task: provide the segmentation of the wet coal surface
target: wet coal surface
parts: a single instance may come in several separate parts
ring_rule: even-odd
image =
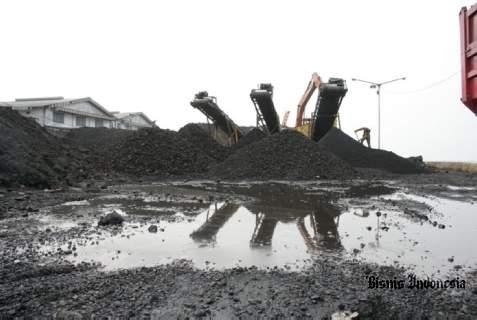
[[[196,267],[203,268],[213,267],[222,269],[238,266],[255,266],[263,268],[278,266],[288,269],[302,269],[310,265],[316,256],[326,254],[332,257],[337,254],[350,258],[386,265],[406,266],[418,274],[431,276],[452,273],[456,266],[473,269],[477,267],[477,254],[469,248],[477,230],[474,205],[441,199],[428,200],[400,193],[383,198],[384,202],[391,200],[396,206],[382,209],[376,209],[376,200],[360,203],[349,201],[349,208],[335,216],[320,212],[295,211],[258,205],[241,205],[228,202],[215,203],[203,211],[192,211],[188,208],[179,206],[162,209],[150,204],[129,209],[123,204],[106,204],[103,212],[117,211],[123,214],[147,216],[139,221],[134,218],[123,226],[119,233],[103,230],[88,235],[87,241],[82,237],[71,242],[77,249],[74,256],[68,256],[72,262],[100,262],[108,270],[112,269],[151,266],[179,259],[191,259]],[[54,225],[59,228],[74,227],[74,223],[54,218],[39,220]],[[68,251],[68,245],[60,243],[47,243],[47,247],[56,252],[60,246]],[[413,207],[412,200],[416,209],[406,209],[401,212],[396,202],[406,203],[406,207]],[[95,229],[95,221],[76,219],[77,224],[88,223]],[[74,215],[85,215],[86,210],[79,208]],[[157,226],[157,232],[149,232],[150,226]],[[149,217],[166,214],[167,219]],[[418,214],[423,209],[427,212]]]
[[[233,183],[197,182],[118,186],[99,196],[87,200],[69,201],[59,205],[42,208],[36,218],[29,218],[30,224],[37,225],[42,230],[65,231],[66,236],[47,239],[42,245],[38,253],[48,256],[59,256],[75,263],[86,261],[103,264],[105,270],[159,265],[179,259],[190,259],[196,267],[221,269],[239,266],[265,268],[282,267],[286,269],[301,270],[311,265],[317,256],[339,257],[351,260],[356,259],[382,265],[403,266],[422,276],[448,275],[456,270],[477,268],[477,252],[470,247],[477,231],[476,206],[477,197],[472,187],[446,186],[443,192],[454,195],[447,198],[440,196],[420,196],[391,182],[374,183],[362,182],[347,186],[340,183],[278,182],[265,184],[260,182]],[[116,213],[124,217],[124,223],[118,228],[102,228],[98,226],[99,219],[110,213]]]
[[[116,185],[88,194],[81,190],[51,192],[33,191],[3,191],[1,199],[10,212],[0,223],[1,276],[0,315],[23,316],[34,311],[39,315],[52,316],[62,312],[69,314],[136,317],[181,318],[257,318],[265,317],[288,318],[314,318],[329,317],[340,309],[358,311],[362,317],[379,319],[387,315],[414,317],[453,314],[470,318],[476,314],[475,272],[477,268],[477,255],[473,249],[477,227],[477,192],[471,183],[453,184],[438,184],[427,181],[411,186],[407,181],[387,180],[377,181],[357,180],[345,182],[329,180],[308,182],[260,181],[231,183],[208,181],[175,181],[143,185]],[[368,290],[366,277],[372,275],[390,279],[404,277],[411,272],[423,278],[444,279],[458,278],[467,280],[466,290]],[[114,212],[122,216],[125,220],[120,226],[98,227],[100,217]],[[39,200],[28,206],[19,204],[29,199]]]

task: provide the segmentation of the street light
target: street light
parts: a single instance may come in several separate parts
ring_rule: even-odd
[[[397,81],[406,79],[406,77],[400,77],[402,78],[398,78],[391,80],[387,81],[378,83],[354,78],[352,78],[352,81],[356,81],[365,83],[370,84],[370,88],[375,89],[376,89],[378,98],[378,149],[382,148],[381,147],[380,139],[381,115],[380,108],[381,100],[380,96],[381,92],[381,86]]]

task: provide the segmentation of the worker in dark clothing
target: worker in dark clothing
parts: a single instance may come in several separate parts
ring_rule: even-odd
[[[366,127],[363,127],[355,130],[356,136],[358,132],[362,131],[363,133],[360,139],[359,137],[358,140],[361,144],[363,144],[365,140],[369,148],[371,147],[370,144],[370,129]]]

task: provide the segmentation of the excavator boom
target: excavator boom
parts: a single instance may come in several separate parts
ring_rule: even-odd
[[[328,131],[330,130],[338,116],[338,111],[342,101],[347,91],[346,83],[345,80],[337,78],[330,78],[328,83],[322,83],[319,88],[319,95],[312,118],[311,140],[318,141],[325,136]]]
[[[298,105],[296,124],[296,129],[308,136],[315,141],[319,141],[330,130],[338,116],[338,111],[340,107],[342,100],[346,93],[347,89],[345,80],[337,78],[330,78],[328,83],[323,82],[317,73],[313,73],[312,78],[309,82],[307,88]],[[312,115],[311,119],[304,119],[305,108],[311,97],[316,89],[318,89],[318,97],[314,111]]]
[[[322,82],[320,77],[317,73],[313,73],[312,76],[311,80],[309,82],[304,94],[303,95],[298,105],[297,110],[296,127],[299,127],[303,125],[303,118],[305,110],[307,104],[314,92],[319,87]]]

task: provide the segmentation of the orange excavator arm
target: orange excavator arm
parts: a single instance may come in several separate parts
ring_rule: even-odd
[[[317,73],[313,73],[312,78],[309,82],[305,92],[302,97],[298,105],[297,110],[296,127],[300,127],[303,123],[303,118],[305,110],[307,104],[314,92],[319,87],[321,83],[321,79],[320,77]]]

